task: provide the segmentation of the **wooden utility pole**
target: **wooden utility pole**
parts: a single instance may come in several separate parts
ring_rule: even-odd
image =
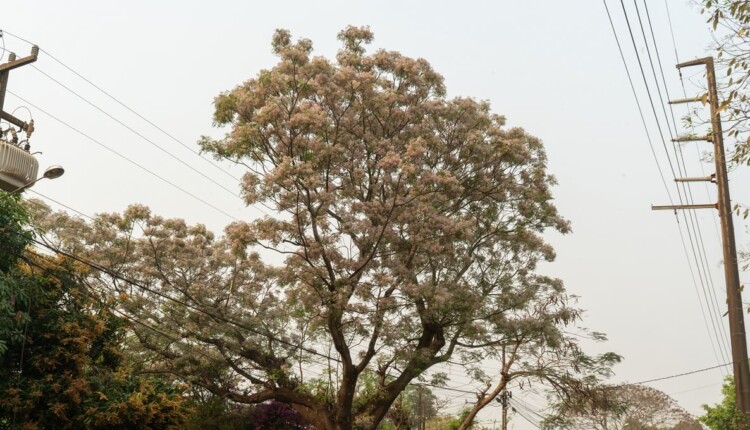
[[[33,45],[30,56],[16,59],[15,53],[9,53],[8,62],[0,64],[0,119],[4,120],[19,127],[30,135],[33,130],[33,122],[27,123],[17,118],[3,110],[9,76],[9,72],[14,69],[36,61],[38,57],[39,49],[36,45]]]
[[[678,182],[710,181],[716,183],[718,191],[718,200],[717,204],[661,206],[652,206],[653,209],[686,209],[717,208],[720,216],[724,266],[732,356],[733,371],[735,384],[736,406],[744,418],[741,428],[748,429],[750,424],[750,367],[748,363],[747,345],[741,296],[731,202],[729,190],[726,162],[715,72],[713,58],[707,57],[677,64],[678,69],[701,65],[705,66],[708,86],[707,100],[710,107],[711,123],[711,136],[679,137],[674,141],[682,142],[692,140],[710,140],[714,147],[715,174],[706,178],[675,178]],[[705,97],[692,98],[670,101],[670,104],[706,101]]]
[[[509,399],[512,398],[512,393],[504,389],[500,394],[498,401],[501,403],[502,407],[501,430],[507,430],[507,426],[508,422],[507,417],[508,413]]]
[[[423,403],[423,392],[422,390],[423,388],[421,384],[417,386],[418,388],[418,430],[424,430],[425,425],[425,421]]]
[[[743,425],[748,426],[750,417],[750,367],[748,360],[746,334],[742,304],[734,230],[726,164],[722,127],[719,108],[717,88],[713,57],[706,57],[704,62],[707,73],[714,153],[716,168],[716,178],[718,189],[718,201],[721,223],[721,227],[729,320],[731,345],[736,388],[737,404],[745,419]],[[681,67],[689,67],[691,63],[682,63]]]

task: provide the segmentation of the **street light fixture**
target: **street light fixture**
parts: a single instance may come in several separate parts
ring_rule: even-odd
[[[52,179],[56,179],[62,176],[65,172],[64,168],[59,165],[53,165],[48,167],[43,174],[43,178]]]
[[[11,196],[19,193],[30,187],[40,180],[45,179],[55,179],[61,177],[65,172],[64,168],[59,165],[52,165],[45,170],[42,176],[6,194],[0,198],[0,201]]]

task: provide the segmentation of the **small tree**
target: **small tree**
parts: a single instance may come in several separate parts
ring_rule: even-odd
[[[722,398],[721,402],[713,406],[703,405],[702,406],[706,413],[698,419],[712,430],[734,430],[738,429],[741,415],[736,407],[735,386],[731,375],[725,379],[725,382],[722,387]]]
[[[430,389],[422,385],[414,386],[410,385],[401,394],[393,404],[385,419],[392,427],[384,427],[389,428],[407,430],[416,430],[421,429],[420,425],[436,416],[439,408],[438,399]]]
[[[555,412],[547,417],[542,423],[542,428],[549,429],[612,430],[642,429],[697,430],[702,429],[701,425],[675,401],[663,392],[647,386],[627,384],[614,386],[600,386],[595,396],[588,396],[584,398],[571,397],[554,405]]]
[[[88,290],[81,281],[81,268],[70,261],[39,255],[25,248],[32,234],[27,231],[25,211],[15,202],[5,197],[0,217],[5,217],[13,230],[0,230],[0,253],[4,262],[0,272],[0,428],[109,429],[149,428],[156,429],[176,428],[183,420],[186,411],[180,389],[168,380],[136,376],[131,365],[121,351],[124,340],[124,322],[112,314],[100,301],[96,293]]]

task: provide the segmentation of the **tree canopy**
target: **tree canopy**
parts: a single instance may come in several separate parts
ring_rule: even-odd
[[[673,399],[661,391],[647,386],[634,384],[613,386],[600,386],[598,392],[597,401],[593,403],[591,398],[580,398],[572,397],[554,405],[554,412],[547,417],[541,425],[544,429],[609,430],[702,430],[701,425]]]
[[[589,358],[563,329],[580,318],[560,280],[535,273],[539,261],[552,261],[556,255],[541,235],[548,230],[566,233],[571,229],[554,207],[550,187],[556,182],[547,172],[543,142],[518,127],[506,127],[504,118],[491,112],[489,103],[466,98],[447,98],[442,77],[423,59],[414,59],[392,51],[365,52],[374,35],[366,28],[348,27],[338,35],[343,45],[334,61],[314,55],[309,39],[293,41],[289,32],[277,30],[271,43],[279,63],[215,99],[214,123],[228,131],[222,139],[202,138],[202,150],[246,167],[240,190],[246,202],[268,213],[262,218],[231,223],[221,237],[183,220],[159,217],[138,204],[119,214],[101,214],[91,223],[41,208],[35,216],[49,243],[77,253],[108,269],[89,273],[88,284],[117,293],[122,310],[142,322],[133,328],[152,363],[227,400],[251,404],[274,400],[287,403],[318,429],[375,429],[413,380],[427,380],[439,385],[447,381],[438,366],[449,361],[472,369],[472,363],[499,357],[506,348],[515,358],[501,367],[501,385],[512,377],[540,380],[557,390],[584,390],[620,359],[615,353]]]

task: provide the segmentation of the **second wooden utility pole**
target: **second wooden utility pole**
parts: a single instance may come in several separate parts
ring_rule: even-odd
[[[748,363],[748,354],[740,287],[737,256],[724,146],[717,87],[713,58],[707,57],[677,64],[678,69],[694,66],[705,65],[708,87],[707,97],[710,108],[712,132],[709,139],[705,136],[701,137],[684,137],[673,140],[680,142],[691,140],[710,140],[714,144],[715,175],[705,178],[675,178],[680,182],[692,182],[698,180],[715,181],[718,189],[718,202],[714,205],[653,206],[653,209],[696,209],[710,207],[717,207],[720,218],[723,254],[732,358],[735,385],[736,407],[742,414],[744,421],[741,425],[742,430],[750,428],[750,367]],[[705,101],[704,96],[695,98],[670,101],[670,104],[701,101]]]
[[[500,395],[498,399],[502,406],[502,413],[501,430],[508,430],[508,415],[509,399],[512,398],[512,393],[506,390],[503,390]]]

